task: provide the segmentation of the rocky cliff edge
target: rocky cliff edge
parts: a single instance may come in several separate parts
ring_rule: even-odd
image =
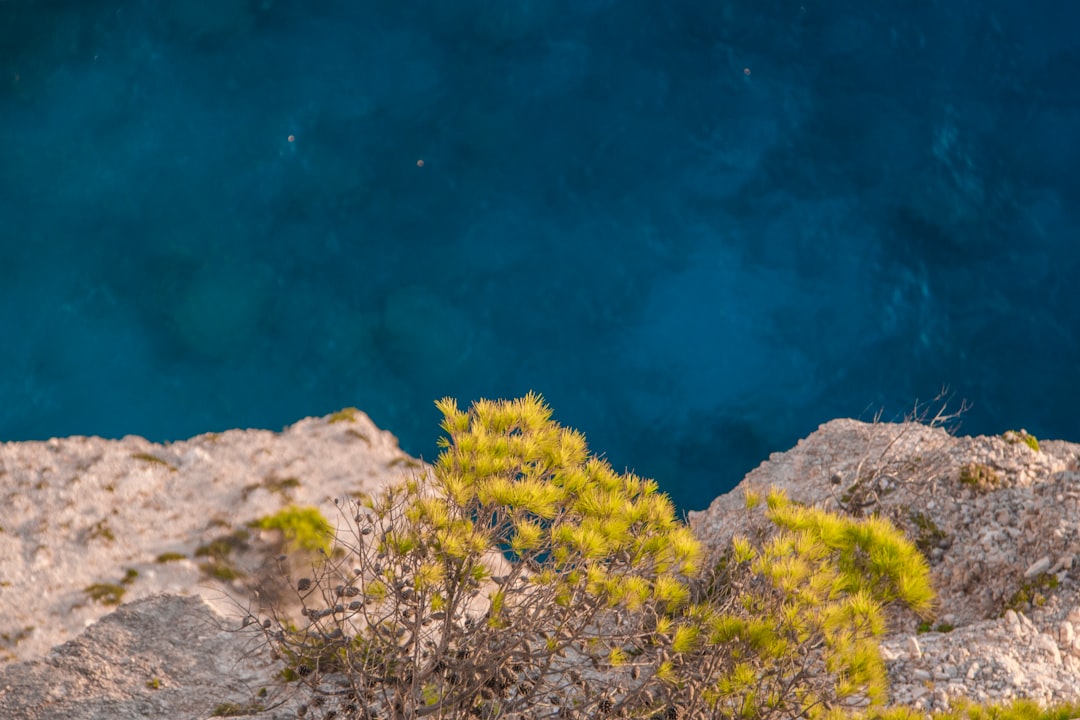
[[[356,410],[304,420],[280,432],[234,430],[161,446],[133,436],[117,441],[80,437],[0,445],[0,688],[0,717],[67,719],[164,717],[197,719],[285,703],[264,717],[292,717],[291,702],[273,691],[277,666],[236,631],[246,610],[273,595],[270,570],[283,545],[275,532],[254,529],[250,523],[290,505],[315,505],[333,519],[333,498],[374,492],[407,472],[425,472],[426,466],[401,452],[394,437]],[[913,618],[898,614],[883,645],[892,684],[891,701],[929,709],[943,707],[954,697],[989,700],[1023,696],[1046,702],[1080,699],[1080,593],[1076,580],[1080,537],[1080,445],[1056,441],[1039,443],[1019,432],[1000,437],[957,437],[924,425],[835,421],[827,423],[788,452],[775,454],[704,511],[689,514],[689,522],[700,539],[715,549],[746,525],[742,490],[781,487],[795,500],[857,515],[882,512],[902,528],[929,558],[941,608],[934,624],[918,629]]]

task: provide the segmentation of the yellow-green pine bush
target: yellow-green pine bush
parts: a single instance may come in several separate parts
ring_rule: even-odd
[[[289,505],[273,515],[260,518],[250,524],[255,527],[266,530],[280,530],[289,549],[301,549],[311,551],[329,551],[333,537],[333,529],[317,508]]]
[[[909,707],[901,706],[873,710],[855,715],[838,712],[831,713],[829,720],[928,720],[1001,720],[1068,720],[1080,716],[1080,702],[1069,702],[1044,708],[1030,699],[1016,698],[1006,702],[995,702],[980,704],[959,698],[954,700],[952,708],[946,711],[936,711],[929,714]]]
[[[886,675],[875,638],[884,632],[883,606],[900,601],[924,617],[932,614],[934,597],[925,560],[898,530],[880,518],[851,519],[791,502],[784,493],[773,491],[762,511],[758,495],[747,496],[747,512],[763,514],[755,526],[754,538],[736,537],[696,593],[700,602],[693,620],[707,636],[707,643],[678,658],[677,671],[684,678],[683,690],[689,689],[695,717],[769,717],[816,716],[832,708],[862,708],[878,706],[885,700]]]
[[[882,605],[898,601],[929,614],[932,600],[925,563],[903,536],[884,521],[844,519],[793,503],[777,492],[764,505],[746,510],[759,516],[758,530],[749,537],[737,538],[719,563],[702,573],[702,549],[654,481],[619,472],[589,451],[581,433],[557,425],[539,395],[508,401],[479,401],[463,411],[449,398],[438,402],[445,437],[432,472],[407,479],[377,497],[343,508],[348,529],[339,549],[294,584],[303,606],[302,623],[276,617],[259,623],[277,654],[289,664],[288,677],[305,681],[314,698],[346,717],[655,717],[788,717],[819,714],[828,708],[867,706],[882,699],[885,673],[873,638],[883,631]]]
[[[567,709],[585,713],[611,706],[614,694],[599,680],[582,678],[575,667],[622,659],[623,651],[602,633],[624,608],[677,608],[690,597],[685,578],[696,571],[700,547],[653,481],[614,471],[609,464],[589,453],[583,435],[557,425],[539,395],[509,401],[479,401],[463,411],[450,399],[438,402],[446,435],[433,473],[408,479],[368,502],[349,508],[350,531],[343,558],[324,563],[296,583],[307,624],[297,629],[282,621],[266,629],[277,652],[291,664],[292,675],[320,688],[333,675],[347,686],[361,717],[367,707],[388,709],[400,717],[487,715]],[[683,631],[680,648],[690,642]]]

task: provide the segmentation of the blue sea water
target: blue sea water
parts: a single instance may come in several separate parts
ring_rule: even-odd
[[[358,405],[413,453],[433,459],[439,432],[435,398],[513,397],[535,389],[616,466],[654,477],[683,510],[702,508],[757,464],[833,417],[897,418],[948,386],[954,409],[967,400],[961,433],[996,433],[1021,426],[1038,436],[1080,440],[1080,4],[1007,0],[937,2],[545,0],[425,2],[346,0],[0,0],[0,441],[80,434],[172,440],[231,427],[279,428],[302,417]]]

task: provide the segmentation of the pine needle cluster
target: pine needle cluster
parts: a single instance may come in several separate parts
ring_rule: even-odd
[[[697,602],[681,621],[695,627],[703,640],[693,653],[680,653],[676,667],[685,701],[696,710],[694,717],[743,718],[819,717],[828,712],[864,710],[882,706],[886,699],[886,671],[876,640],[885,630],[885,607],[900,602],[924,617],[932,616],[934,599],[927,562],[897,528],[880,518],[855,519],[800,505],[778,491],[771,491],[762,507],[760,494],[747,493],[747,511],[759,513],[750,537],[738,536],[698,580]]]

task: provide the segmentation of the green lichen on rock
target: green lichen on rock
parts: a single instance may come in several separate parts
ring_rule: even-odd
[[[35,630],[34,626],[28,625],[18,630],[9,632],[0,632],[0,662],[11,662],[15,661],[19,658],[13,651],[19,644],[30,637]],[[0,587],[7,586],[3,583],[0,583]]]
[[[111,543],[116,539],[113,531],[109,525],[106,519],[102,519],[90,527],[87,533],[87,539],[92,540],[101,539]]]
[[[34,632],[35,626],[26,626],[14,632],[0,632],[0,646],[5,647],[15,647],[21,642],[29,637]]]
[[[137,570],[127,567],[123,578],[117,583],[96,583],[84,588],[84,592],[93,600],[108,605],[120,605],[127,588],[135,581],[139,574]]]
[[[149,453],[143,452],[140,452],[131,454],[131,457],[154,465],[158,465],[166,468],[172,472],[176,472],[178,468],[171,463],[161,458]]]
[[[226,582],[244,577],[245,573],[236,567],[231,557],[234,552],[248,549],[249,531],[243,527],[222,535],[207,543],[196,548],[194,552],[195,557],[206,557],[206,561],[199,564],[199,568],[207,575]]]
[[[85,588],[84,591],[91,599],[106,605],[119,605],[127,589],[123,585],[112,583],[95,583]]]
[[[228,558],[230,554],[237,550],[246,549],[250,534],[248,530],[241,528],[228,534],[220,536],[210,542],[196,548],[193,554],[197,557],[209,557],[218,560],[223,560]]]
[[[199,565],[200,569],[207,575],[223,582],[230,582],[245,577],[245,573],[229,562],[209,561]]]
[[[252,483],[245,486],[242,491],[242,499],[246,500],[254,491],[262,489],[268,492],[280,495],[283,498],[290,498],[292,491],[299,487],[301,483],[300,479],[292,476],[283,478],[279,478],[272,474],[264,478],[261,483]]]
[[[288,496],[290,491],[297,488],[301,485],[299,478],[293,477],[278,478],[274,476],[266,478],[262,486],[269,491],[280,495],[284,497]]]

